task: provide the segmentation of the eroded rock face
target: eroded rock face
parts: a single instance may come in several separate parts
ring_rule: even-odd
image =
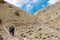
[[[26,23],[26,24],[35,22],[34,16],[33,18],[32,16],[34,15],[29,14],[29,13],[22,10],[14,6],[7,3],[3,4],[0,4],[0,15],[1,13],[0,17],[3,21],[4,23],[8,22],[12,22],[16,23],[14,22],[21,23]]]
[[[0,0],[1,3],[3,0]]]
[[[4,0],[0,0],[0,3],[5,3],[5,1]]]

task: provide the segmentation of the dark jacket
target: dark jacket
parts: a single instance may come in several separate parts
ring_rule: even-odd
[[[9,30],[10,32],[14,32],[15,28],[14,30],[14,27],[10,27]]]

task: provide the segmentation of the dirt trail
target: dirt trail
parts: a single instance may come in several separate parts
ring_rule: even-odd
[[[11,36],[8,30],[5,26],[9,24],[7,22],[7,24],[2,26],[4,30],[7,34],[8,35],[8,39],[6,40],[19,40],[19,38],[17,37]]]

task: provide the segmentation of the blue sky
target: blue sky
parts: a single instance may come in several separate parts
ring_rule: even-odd
[[[31,13],[32,14],[33,14],[42,8],[46,6],[51,5],[59,1],[60,0],[5,0],[5,1],[18,7],[26,11]]]
[[[41,0],[39,0],[35,1],[31,0],[30,1],[26,3],[19,7],[22,8],[24,10],[25,10],[33,14],[37,11],[41,9],[41,8],[45,6],[48,5],[48,0],[43,0],[45,1]],[[43,5],[44,5],[44,6],[43,6]]]

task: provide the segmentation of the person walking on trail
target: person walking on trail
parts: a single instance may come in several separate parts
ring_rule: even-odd
[[[12,36],[14,36],[15,27],[14,29],[13,24],[10,28],[9,26],[9,31]]]

